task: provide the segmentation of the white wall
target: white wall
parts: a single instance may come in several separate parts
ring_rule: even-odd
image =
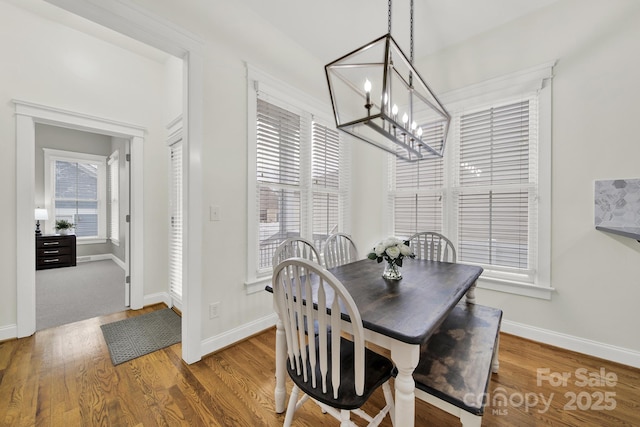
[[[165,78],[164,87],[165,99],[163,107],[166,111],[164,119],[165,124],[168,124],[178,117],[182,115],[183,103],[183,68],[184,64],[182,59],[171,56],[165,62]]]
[[[552,214],[551,284],[556,290],[550,302],[491,291],[477,292],[480,303],[502,307],[506,320],[545,330],[542,335],[553,339],[552,333],[568,335],[584,341],[575,345],[588,347],[591,341],[635,351],[637,360],[640,349],[640,310],[636,309],[640,296],[640,244],[632,239],[605,234],[594,229],[594,179],[640,178],[640,127],[638,101],[640,97],[640,3],[633,0],[562,0],[536,14],[441,52],[422,64],[421,73],[435,89],[445,91],[462,87],[552,60],[558,60],[553,81]]]
[[[167,184],[164,118],[166,114],[163,108],[164,64],[124,50],[42,18],[5,2],[0,2],[0,49],[3,59],[0,69],[0,144],[3,154],[0,158],[0,189],[6,208],[0,211],[0,221],[6,224],[16,224],[16,148],[14,104],[10,100],[18,99],[142,126],[148,130],[144,145],[145,243],[145,295],[166,291],[167,285],[167,248],[166,209],[157,210],[158,206],[167,205]],[[0,285],[0,333],[16,324],[16,239],[33,238],[33,235],[19,236],[9,233],[0,252],[0,270],[4,273]]]

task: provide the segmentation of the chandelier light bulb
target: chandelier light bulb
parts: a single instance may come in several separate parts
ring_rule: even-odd
[[[414,120],[411,125],[411,130],[414,131],[415,131],[417,127],[417,124]]]
[[[398,108],[396,104],[394,104],[392,108],[392,113],[394,116],[397,115],[398,111]]]
[[[418,127],[417,132],[418,137],[420,137],[421,139],[423,132],[422,127]]]
[[[367,78],[364,84],[364,88],[365,92],[370,93],[372,88],[372,84],[371,83]]]
[[[407,113],[404,113],[402,117],[402,121],[405,126],[406,126],[406,125],[408,121],[408,117]]]

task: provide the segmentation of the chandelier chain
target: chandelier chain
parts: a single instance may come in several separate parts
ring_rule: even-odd
[[[414,61],[414,30],[413,32],[414,24],[414,0],[411,0],[410,3],[410,61],[412,65]]]
[[[392,22],[392,0],[388,0],[388,33],[391,34]]]

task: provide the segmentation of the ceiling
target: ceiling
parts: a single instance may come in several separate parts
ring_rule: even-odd
[[[327,63],[387,33],[388,27],[388,2],[384,0],[234,0],[233,6],[244,8],[246,13],[253,13],[274,26],[322,62]],[[414,47],[416,59],[461,42],[534,12],[560,0],[414,0]],[[3,0],[44,17],[159,61],[163,61],[168,56],[157,50],[53,6],[42,0]],[[409,10],[410,0],[396,0],[392,5],[392,35],[408,56],[409,53]],[[214,6],[220,12],[220,3],[210,0],[194,0],[190,5],[191,9],[201,8],[201,16],[216,16],[209,13]]]
[[[381,0],[234,0],[249,8],[302,46],[326,64],[388,32],[388,1]],[[414,50],[416,59],[461,42],[534,12],[559,0],[414,0]],[[409,55],[410,0],[397,0],[392,3],[392,35],[401,48]]]
[[[161,63],[165,61],[169,56],[168,54],[124,35],[66,11],[43,0],[1,0],[23,9],[44,18],[94,37],[148,58]]]

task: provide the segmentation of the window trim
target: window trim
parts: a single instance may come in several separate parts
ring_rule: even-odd
[[[537,94],[538,102],[537,205],[537,228],[535,237],[537,244],[537,263],[531,283],[517,279],[519,275],[499,274],[483,274],[478,281],[478,288],[549,300],[555,290],[551,285],[551,146],[552,139],[551,112],[553,67],[557,61],[552,61],[543,64],[463,88],[445,93],[440,96],[442,102],[456,119],[462,111],[474,110],[485,105],[499,103],[533,93]],[[456,171],[453,144],[449,144],[445,157],[443,188],[442,228],[445,234],[457,228],[456,224],[450,224],[457,216],[454,211],[453,195]],[[393,204],[395,168],[394,157],[389,155],[389,169],[390,175],[388,192],[390,224],[388,229],[393,230]]]
[[[107,196],[108,200],[110,220],[108,226],[107,238],[116,246],[120,246],[120,241],[119,237],[120,233],[120,171],[119,150],[115,150],[107,159],[107,170],[109,191]],[[115,210],[117,226],[117,232],[115,237],[112,229],[114,212],[114,201],[117,208]],[[114,199],[114,192],[111,168],[115,169],[117,175],[115,197]]]
[[[257,214],[257,182],[255,176],[257,157],[256,149],[257,139],[256,125],[257,103],[257,93],[266,94],[265,100],[281,107],[288,108],[294,108],[296,113],[302,112],[309,115],[309,133],[311,133],[311,123],[315,121],[330,127],[333,121],[331,112],[326,104],[319,101],[308,94],[273,77],[246,62],[247,76],[247,166],[248,173],[247,194],[247,269],[245,285],[246,293],[250,294],[262,291],[271,278],[271,269],[258,270],[257,249],[259,241],[259,228]],[[345,202],[340,206],[339,218],[343,229],[348,232],[350,215],[348,194],[350,187],[349,176],[341,174],[340,179],[346,178],[344,189],[341,185],[340,194]],[[301,176],[300,188],[308,188],[311,194],[314,190],[311,180],[311,135],[309,134],[309,145],[301,148],[301,162],[307,162],[306,168],[309,176]],[[340,144],[341,155],[340,164],[342,173],[343,164],[350,168],[349,164],[342,163],[350,159],[350,151],[347,144]],[[301,231],[302,235],[311,233],[313,224],[310,213],[308,218],[301,220]],[[311,213],[312,196],[301,200],[301,208],[303,212],[307,210]]]
[[[83,244],[106,243],[107,237],[106,179],[106,162],[107,156],[76,152],[53,149],[47,148],[43,148],[44,154],[44,179],[45,207],[47,210],[50,218],[55,218],[53,202],[54,195],[53,190],[55,179],[53,175],[55,171],[51,164],[55,161],[79,162],[80,161],[98,163],[98,181],[97,185],[98,189],[98,236],[77,237],[77,244]],[[46,227],[48,233],[55,233],[55,220],[50,220]]]

